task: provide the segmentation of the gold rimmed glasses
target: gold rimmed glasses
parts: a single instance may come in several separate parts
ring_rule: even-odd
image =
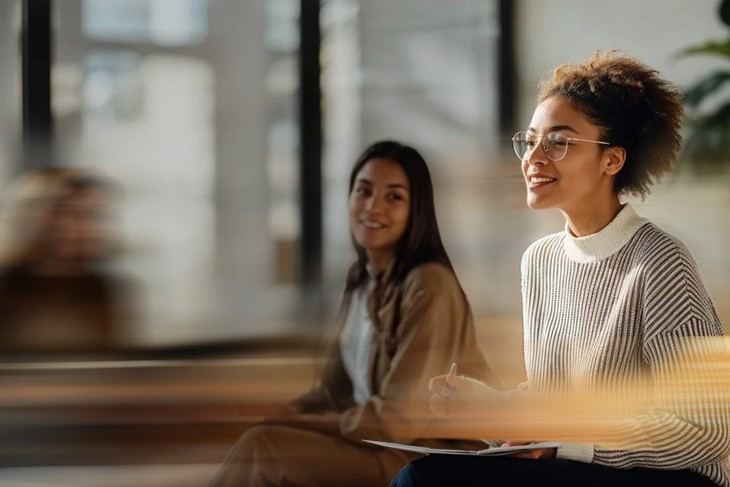
[[[528,157],[540,142],[543,150],[547,158],[556,162],[561,160],[566,156],[569,146],[576,142],[584,142],[605,145],[611,145],[609,142],[568,136],[561,132],[555,131],[540,135],[536,133],[525,131],[518,131],[512,138],[513,147],[516,155],[521,161]]]

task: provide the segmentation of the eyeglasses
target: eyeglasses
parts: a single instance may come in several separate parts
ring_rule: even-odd
[[[526,159],[530,155],[541,139],[541,146],[547,158],[553,161],[560,161],[566,156],[568,148],[572,142],[586,142],[604,145],[610,145],[609,142],[567,136],[560,132],[551,132],[541,135],[535,133],[524,131],[519,131],[512,137],[513,147],[516,155],[522,161]]]

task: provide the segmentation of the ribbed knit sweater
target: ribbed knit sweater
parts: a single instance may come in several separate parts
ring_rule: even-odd
[[[522,276],[524,347],[528,389],[534,391],[583,389],[616,384],[640,375],[652,377],[666,368],[687,337],[723,335],[722,326],[692,258],[682,243],[641,217],[627,203],[610,224],[597,233],[584,237],[574,237],[568,230],[542,238],[531,245],[524,253],[521,266]],[[658,408],[626,420],[615,433],[637,447],[629,450],[606,449],[596,445],[564,445],[557,456],[619,468],[691,469],[724,486],[730,486],[730,442],[728,404],[720,407],[678,412]]]

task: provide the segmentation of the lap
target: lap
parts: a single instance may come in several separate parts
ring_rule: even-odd
[[[253,426],[241,436],[228,455],[221,471],[212,485],[300,485],[304,486],[353,485],[386,485],[399,469],[411,459],[401,453],[372,447],[329,434],[297,427],[268,424]]]
[[[592,464],[559,459],[539,460],[498,457],[432,455],[415,461],[401,471],[390,486],[397,487],[449,485],[456,486],[474,486],[497,485],[501,487],[546,486],[575,487],[606,487],[619,485],[630,487],[645,487],[649,485],[661,485],[665,487],[704,487],[714,485],[708,479],[689,471],[667,471],[647,469],[618,469]]]

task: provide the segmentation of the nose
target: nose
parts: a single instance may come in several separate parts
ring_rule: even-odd
[[[540,138],[534,148],[526,153],[523,162],[529,165],[538,165],[545,166],[549,161],[546,154],[543,143],[542,138]]]
[[[382,211],[382,202],[380,198],[377,193],[373,193],[370,198],[368,198],[365,204],[366,210],[371,211]]]

